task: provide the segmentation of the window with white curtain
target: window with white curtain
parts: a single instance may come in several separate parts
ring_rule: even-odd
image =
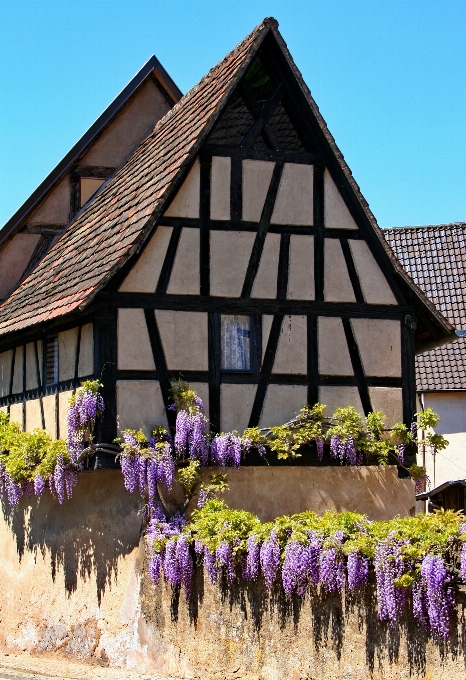
[[[225,315],[221,315],[221,339],[222,361],[222,369],[226,370],[251,371],[251,343],[250,316]]]

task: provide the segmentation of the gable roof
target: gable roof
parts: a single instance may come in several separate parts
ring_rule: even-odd
[[[96,139],[112,119],[114,119],[147,78],[154,76],[168,97],[174,104],[180,100],[182,93],[154,55],[153,54],[145,64],[65,156],[16,212],[0,230],[0,244],[13,235],[24,223],[31,213],[72,166],[83,153]]]
[[[382,231],[385,237],[405,269],[450,322],[458,329],[466,329],[466,222],[448,224],[390,229]],[[418,390],[427,391],[466,389],[466,338],[459,338],[453,343],[430,351],[417,357],[416,364],[417,384]]]
[[[278,23],[273,19],[266,19],[216,66],[161,119],[129,160],[69,228],[35,270],[0,308],[0,335],[21,330],[31,325],[46,321],[87,306],[118,270],[145,242],[203,143],[222,113],[231,94],[267,35],[272,35],[314,117],[322,143],[329,146],[340,174],[359,203],[363,215],[376,234],[380,246],[391,261],[395,274],[408,292],[420,312],[429,318],[437,339],[448,337],[453,329],[404,271],[388,245],[324,121],[287,48],[277,29]]]

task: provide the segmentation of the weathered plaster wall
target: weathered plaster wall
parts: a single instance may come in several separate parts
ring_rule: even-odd
[[[464,650],[465,644],[464,597],[459,595],[458,620],[444,650],[428,640],[421,627],[405,620],[399,630],[378,622],[373,588],[361,598],[327,596],[313,591],[302,601],[266,596],[260,582],[227,590],[222,582],[213,587],[200,570],[196,571],[192,600],[188,607],[184,594],[175,595],[164,584],[155,588],[146,578],[147,556],[140,534],[139,499],[125,491],[120,471],[99,471],[81,475],[72,499],[61,506],[47,494],[41,499],[24,499],[13,512],[4,503],[0,529],[2,552],[0,556],[0,648],[6,652],[25,650],[34,655],[50,655],[136,670],[147,673],[201,680],[273,680],[309,678],[316,680],[389,680],[463,677],[465,673]]]

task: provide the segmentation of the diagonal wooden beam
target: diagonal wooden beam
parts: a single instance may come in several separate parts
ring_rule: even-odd
[[[241,148],[248,148],[252,147],[258,136],[263,133],[266,140],[274,150],[280,151],[281,147],[276,137],[268,123],[270,118],[279,102],[282,95],[283,88],[281,83],[278,84],[268,99],[262,107],[257,100],[253,92],[246,83],[241,83],[241,89],[242,93],[248,107],[256,119],[241,143]]]

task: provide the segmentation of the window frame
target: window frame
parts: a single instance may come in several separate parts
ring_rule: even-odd
[[[233,312],[220,312],[220,328],[222,328],[222,317],[227,316],[241,316],[248,317],[250,321],[249,329],[250,331],[250,368],[246,369],[222,368],[223,349],[223,335],[220,329],[220,356],[221,356],[220,367],[220,371],[222,375],[226,374],[245,375],[257,374],[259,372],[262,356],[262,330],[261,315],[255,315],[240,313],[236,310]]]

